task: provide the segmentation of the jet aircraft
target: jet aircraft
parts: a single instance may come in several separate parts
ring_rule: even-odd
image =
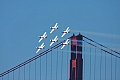
[[[56,23],[53,27],[49,27],[51,28],[50,34],[51,33],[55,30],[58,29],[58,23]]]
[[[61,37],[65,37],[63,36],[70,32],[70,30],[68,26],[66,30],[61,33],[63,33]]]
[[[41,36],[39,36],[40,40],[38,41],[41,42],[45,37],[46,39],[47,35],[45,31],[44,34]]]
[[[57,35],[54,39],[50,40],[51,42],[50,46],[52,46],[54,42],[55,43],[57,40],[58,42],[58,37]]]
[[[62,49],[70,42],[68,38],[63,44],[62,42],[62,46],[61,49]]]
[[[37,49],[36,53],[37,53],[46,46],[44,44],[43,42],[41,45],[42,46],[36,47]]]

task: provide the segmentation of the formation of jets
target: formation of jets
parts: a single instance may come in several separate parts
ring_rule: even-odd
[[[53,33],[57,28],[58,30],[58,23],[57,23],[52,27],[49,28],[51,29],[50,34]],[[47,33],[45,31],[44,34],[41,36],[38,37],[40,38],[38,42],[40,42],[44,39],[47,38]],[[51,46],[56,42],[58,41],[58,36],[55,36],[55,38],[50,40],[51,44],[50,42],[50,46]],[[46,46],[45,45],[43,42],[41,45],[42,46],[36,47],[37,49],[36,53],[37,53]],[[68,26],[67,29],[62,32],[62,36],[60,37],[64,37],[68,32],[69,34],[70,30]],[[62,49],[70,42],[68,38],[66,41],[62,43],[62,45],[61,49]]]

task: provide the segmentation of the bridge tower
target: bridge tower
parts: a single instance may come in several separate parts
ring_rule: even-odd
[[[82,75],[83,71],[82,68],[83,70],[83,65],[82,52],[82,40],[83,38],[81,34],[80,34],[76,36],[73,34],[73,36],[71,36],[71,54],[70,58],[71,56],[70,61],[70,69],[69,73],[70,71],[69,75],[69,77],[70,75],[69,80],[82,80]]]

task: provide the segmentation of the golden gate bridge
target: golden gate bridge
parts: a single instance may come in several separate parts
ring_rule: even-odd
[[[60,48],[65,40],[64,40],[57,44],[44,51],[33,57],[4,72],[0,74],[0,80],[120,80],[120,57],[120,53],[105,46],[81,34],[75,35],[74,34],[70,37],[69,38],[71,42],[65,47],[66,48],[61,50]]]

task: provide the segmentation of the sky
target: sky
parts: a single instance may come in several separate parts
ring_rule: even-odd
[[[26,60],[36,55],[36,46],[38,46],[42,43],[38,43],[38,39],[39,40],[38,36],[42,35],[45,31],[48,33],[48,39],[44,40],[44,43],[45,41],[47,47],[45,48],[48,49],[49,47],[49,40],[55,37],[56,35],[61,36],[61,32],[67,28],[69,26],[71,30],[71,32],[68,34],[63,38],[61,40],[66,38],[70,36],[74,33],[77,34],[81,31],[90,32],[105,33],[109,34],[120,35],[120,1],[118,0],[48,0],[50,1],[44,0],[16,0],[0,0],[0,73],[1,73],[9,69]],[[111,43],[120,45],[120,39],[107,38],[103,39],[100,39],[104,37],[96,38],[100,36],[94,37],[92,37],[83,33],[83,35],[85,35],[95,40],[96,41],[100,40],[98,41],[105,43]],[[49,34],[50,30],[50,27],[53,26],[57,22],[59,26],[59,29],[52,34]],[[72,29],[79,32],[72,32]],[[119,50],[120,48],[120,46],[119,45]]]

